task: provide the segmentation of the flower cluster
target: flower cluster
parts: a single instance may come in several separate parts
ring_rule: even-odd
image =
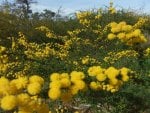
[[[89,25],[90,27],[90,20],[88,18],[92,13],[88,11],[83,11],[85,12],[78,12],[76,15],[77,18],[81,24],[88,27]]]
[[[6,47],[2,46],[0,46],[0,54],[4,52],[5,50],[6,52]]]
[[[132,27],[135,29],[140,28],[149,20],[146,18],[141,18],[143,17],[139,18],[138,22]]]
[[[44,82],[43,78],[39,77],[41,76],[34,75],[29,77],[20,77],[12,80],[6,79],[8,78],[2,77],[0,79],[0,103],[1,103],[0,107],[5,111],[11,111],[9,110],[19,113],[31,113],[35,112],[42,113],[40,112],[49,113],[49,107],[47,103],[43,102],[42,103],[42,98],[38,97],[39,92],[40,93],[42,86]]]
[[[76,13],[76,16],[79,21],[79,23],[88,28],[88,27],[92,26],[91,25],[94,21],[95,20],[99,20],[100,19],[102,15],[101,14],[101,10],[97,10],[99,11],[93,13],[92,11],[84,11]],[[95,14],[94,15],[94,13],[95,13]]]
[[[141,30],[137,28],[135,30],[135,27],[131,25],[125,24],[127,23],[123,21],[119,23],[113,22],[109,24],[111,29],[111,33],[108,34],[108,38],[109,40],[113,40],[113,39],[117,38],[123,42],[127,44],[125,45],[133,46],[135,44],[139,43],[143,43],[147,41],[147,40],[143,34],[142,34]]]
[[[53,73],[50,75],[50,79],[51,81],[49,85],[49,89],[50,87],[48,94],[50,98],[50,99],[54,100],[62,98],[61,99],[65,101],[66,101],[70,100],[72,96],[77,94],[79,91],[83,91],[86,87],[86,85],[84,81],[83,80],[85,76],[83,72],[73,71],[70,74],[66,73],[58,74],[60,73]]]
[[[116,63],[114,62],[124,57],[125,58],[133,57],[137,58],[138,54],[135,50],[123,50],[125,51],[115,52],[110,52],[106,55],[109,55],[103,58],[105,59],[102,59],[106,62],[110,63],[111,64]]]
[[[50,38],[56,38],[56,36],[53,31],[48,28],[45,26],[41,26],[36,28],[37,30],[44,31],[45,32],[47,37]]]
[[[7,70],[8,69],[8,65],[7,64],[9,59],[7,54],[5,54],[6,50],[6,47],[2,46],[0,46],[0,73],[5,73]]]
[[[124,82],[128,81],[129,79],[129,77],[130,69],[124,67],[120,69],[117,69],[113,67],[110,67],[106,69],[102,68],[99,66],[93,66],[89,68],[88,71],[89,76],[93,78],[93,81],[90,82],[90,88],[97,91],[98,90],[104,90],[112,92],[112,93],[118,91],[120,87],[123,83]]]
[[[150,57],[150,48],[148,48],[145,50],[145,54],[144,55],[148,57],[149,55]]]

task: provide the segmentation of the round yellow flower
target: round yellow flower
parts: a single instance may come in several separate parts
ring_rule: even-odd
[[[101,73],[97,75],[96,78],[98,81],[102,81],[106,80],[107,76],[105,74]]]
[[[84,81],[80,80],[79,80],[75,82],[75,86],[80,90],[84,89],[86,85]]]
[[[124,21],[121,22],[117,25],[124,26],[126,25],[126,22]]]
[[[98,84],[97,83],[93,81],[93,82],[90,83],[90,88],[94,90],[97,90],[98,88]]]
[[[28,93],[32,95],[35,95],[40,93],[41,89],[41,85],[40,84],[35,82],[35,83],[28,84],[27,89]]]
[[[69,80],[70,79],[64,78],[60,80],[61,84],[61,85],[62,88],[66,88],[70,86],[71,85],[71,81]]]
[[[95,76],[103,72],[103,69],[99,66],[93,66],[89,68],[88,71],[89,76]]]
[[[117,23],[115,22],[111,22],[110,25],[113,29],[114,28],[117,26]]]
[[[108,35],[108,39],[111,40],[115,39],[116,37],[116,35],[111,33],[109,34]]]
[[[127,82],[129,80],[129,76],[127,75],[122,75],[122,81]]]
[[[58,73],[52,73],[50,76],[50,80],[53,81],[61,80],[60,79],[60,74]]]
[[[117,27],[111,28],[111,32],[113,33],[117,33],[120,32],[121,29],[118,27],[118,24]]]
[[[53,100],[59,99],[61,95],[61,93],[60,89],[54,88],[53,88],[49,90],[48,94],[49,98],[51,98]]]
[[[128,32],[132,30],[134,28],[130,25],[125,25],[123,26],[122,27],[122,31]]]
[[[140,29],[136,29],[135,31],[134,29],[133,35],[136,37],[140,36],[141,32],[141,30]]]
[[[17,103],[17,101],[16,97],[12,95],[10,95],[3,97],[1,100],[1,108],[4,110],[12,110],[16,107]]]
[[[32,83],[37,82],[42,85],[44,84],[44,79],[41,77],[37,75],[34,75],[29,78],[29,82]]]
[[[50,82],[49,87],[50,88],[57,88],[57,89],[61,88],[61,83],[59,79],[58,81],[54,81]]]
[[[26,93],[22,93],[18,95],[17,96],[17,101],[19,106],[23,106],[27,105],[30,100],[30,96]]]
[[[71,81],[74,82],[78,80],[84,79],[85,76],[83,72],[73,71],[72,71],[70,75],[71,77]]]
[[[121,75],[128,75],[128,74],[130,71],[131,70],[125,67],[124,67],[120,69]]]
[[[126,37],[125,33],[120,33],[116,36],[120,39],[124,39]]]
[[[113,85],[117,85],[118,83],[118,79],[114,78],[110,80],[110,84]]]
[[[72,85],[70,88],[70,91],[72,95],[74,95],[78,93],[79,89],[76,85]]]
[[[118,71],[117,69],[113,67],[109,67],[106,71],[105,69],[105,73],[109,79],[113,79],[117,77],[119,73],[119,69]]]
[[[26,88],[28,81],[27,77],[19,77],[19,78],[14,80],[14,81],[11,82],[14,83],[17,89],[19,90],[25,88]]]
[[[61,79],[65,78],[69,79],[69,74],[67,73],[62,73],[60,77]]]
[[[5,95],[10,93],[10,87],[9,80],[7,78],[3,77],[1,77],[0,80],[0,95]]]

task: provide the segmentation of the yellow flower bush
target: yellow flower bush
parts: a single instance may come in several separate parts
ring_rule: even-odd
[[[53,100],[59,99],[61,98],[62,100],[70,100],[69,97],[70,99],[73,95],[77,94],[81,89],[81,92],[84,88],[85,90],[86,84],[83,80],[85,77],[84,73],[83,72],[73,71],[69,74],[67,73],[58,74],[60,73],[53,73],[50,75],[50,79],[51,81],[49,85],[49,89],[50,88],[48,93],[49,97]],[[69,98],[68,99],[65,98],[67,97]]]
[[[122,50],[124,51],[116,52],[110,52],[106,54],[109,56],[104,57],[104,59],[103,60],[108,63],[113,64],[117,61],[122,58],[131,58],[132,57],[137,58],[139,54],[134,50]]]
[[[114,40],[112,39],[118,38],[122,43],[123,41],[126,45],[133,46],[135,44],[139,43],[143,43],[147,42],[147,39],[146,38],[139,28],[140,28],[140,24],[141,26],[147,21],[144,19],[140,19],[136,24],[132,26],[133,25],[128,25],[127,23],[123,21],[119,23],[113,22],[109,24],[111,32],[111,33],[108,34],[108,39],[110,40]]]
[[[94,67],[90,67],[88,71],[89,76],[96,79],[93,80],[95,81],[91,81],[89,87],[90,85],[90,88],[97,91],[98,90],[104,90],[112,92],[112,93],[118,91],[121,86],[124,83],[122,82],[127,82],[129,79],[130,78],[130,74],[131,70],[127,68],[124,67],[120,69],[117,69],[113,67],[110,67],[106,69],[102,68],[99,67],[101,66],[92,66]],[[90,70],[95,70],[95,69],[99,71],[93,71],[95,72],[97,73],[94,73]],[[93,76],[90,75],[95,75]]]
[[[78,24],[70,27],[68,21],[66,21],[62,24],[69,26],[69,29],[55,32],[54,28],[41,25],[38,27],[36,24],[36,32],[43,33],[35,38],[44,38],[38,41],[38,39],[32,40],[32,36],[25,35],[24,31],[20,32],[14,37],[5,38],[11,43],[7,45],[0,45],[0,106],[3,111],[18,113],[50,113],[54,111],[50,111],[50,107],[53,103],[65,105],[77,103],[75,97],[82,97],[91,93],[102,93],[107,93],[110,95],[116,92],[127,82],[133,77],[131,69],[135,71],[143,71],[139,73],[144,73],[143,68],[140,64],[142,62],[145,66],[150,54],[150,47],[146,48],[144,45],[147,41],[144,31],[142,27],[148,20],[145,18],[140,18],[134,25],[119,19],[115,23],[115,19],[118,13],[111,1],[107,11],[105,12],[101,9],[90,11],[83,11],[75,13],[75,20],[72,21]],[[133,66],[127,63],[133,59],[134,57]],[[131,81],[131,83],[137,81],[140,83],[138,76],[136,79]],[[145,80],[142,74],[141,78]],[[57,108],[55,112],[59,112]],[[74,109],[71,106],[70,109]],[[67,112],[62,110],[61,112]],[[121,43],[125,43],[125,45]]]

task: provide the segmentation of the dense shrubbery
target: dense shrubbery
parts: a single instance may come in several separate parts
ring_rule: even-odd
[[[0,77],[0,92],[1,110],[5,112],[30,113],[36,112],[41,113],[55,112],[60,113],[86,112],[97,113],[146,113],[150,112],[149,105],[150,107],[150,54],[149,35],[150,17],[147,15],[142,15],[131,12],[123,11],[125,10],[116,11],[111,2],[108,10],[99,9],[95,10],[79,12],[73,15],[76,17],[71,18],[59,19],[51,17],[50,18],[38,16],[34,14],[29,18],[21,18],[17,15],[1,12],[0,13],[0,27]]]

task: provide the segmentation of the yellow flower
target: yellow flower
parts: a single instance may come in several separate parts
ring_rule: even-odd
[[[131,32],[132,33],[127,33],[126,36],[127,40],[133,37],[133,33]]]
[[[134,29],[133,35],[136,37],[140,36],[141,32],[141,30],[140,29],[136,29],[135,31]]]
[[[27,77],[20,77],[17,79],[15,79],[11,81],[11,85],[15,85],[15,87],[19,90],[25,88],[26,88],[28,81]]]
[[[69,74],[67,73],[62,73],[61,75],[61,79],[65,78],[69,79]]]
[[[115,39],[116,37],[116,35],[111,33],[109,34],[108,35],[108,39],[111,40]]]
[[[81,80],[77,80],[75,83],[75,86],[80,90],[84,89],[86,85],[85,86],[85,82]]]
[[[117,69],[113,67],[109,67],[106,71],[105,69],[105,73],[109,79],[113,79],[117,77],[119,73],[119,69],[118,71]]]
[[[147,40],[144,35],[140,35],[140,42],[147,42]]]
[[[118,80],[116,78],[112,78],[110,81],[110,84],[113,85],[117,85],[118,84]]]
[[[125,67],[124,67],[120,69],[122,75],[128,75],[128,74],[130,71],[131,70]]]
[[[53,88],[49,90],[48,94],[49,98],[51,98],[53,100],[59,99],[61,95],[61,93],[60,89],[54,88]]]
[[[113,29],[114,28],[117,26],[117,23],[115,22],[111,22],[110,25]]]
[[[18,95],[17,96],[17,101],[19,106],[23,106],[27,105],[30,100],[30,96],[26,93],[22,93]]]
[[[125,33],[120,33],[116,36],[120,39],[124,39],[126,37]]]
[[[75,111],[74,113],[81,113],[79,111]]]
[[[124,26],[126,25],[126,22],[124,21],[121,22],[117,25]]]
[[[96,78],[98,81],[102,81],[106,80],[107,76],[105,74],[101,73],[97,75]]]
[[[114,93],[118,90],[115,89],[111,89],[111,93]]]
[[[98,88],[98,84],[97,83],[93,81],[93,82],[90,83],[90,88],[94,90],[97,90]]]
[[[40,93],[41,89],[41,85],[39,83],[35,82],[35,83],[28,84],[27,89],[28,93],[32,95],[35,95]]]
[[[70,91],[72,95],[73,95],[77,94],[79,90],[77,86],[76,85],[72,85],[70,88]]]
[[[120,27],[117,25],[117,27],[111,28],[111,32],[113,33],[117,33],[121,31]]]
[[[72,71],[70,75],[71,77],[71,82],[74,82],[78,80],[84,79],[85,76],[83,72],[73,71]]]
[[[50,76],[50,80],[53,81],[61,80],[60,79],[60,74],[58,73],[52,73]]]
[[[42,85],[44,84],[44,79],[41,77],[37,75],[34,75],[29,78],[29,82],[32,83],[37,82]]]
[[[123,26],[122,27],[122,31],[128,32],[132,30],[134,28],[130,25],[125,25]]]
[[[109,91],[113,89],[115,87],[113,85],[109,84],[107,85],[106,86],[106,90]]]
[[[17,102],[16,97],[12,95],[10,95],[3,97],[1,100],[1,108],[4,110],[12,110],[17,106]]]
[[[9,94],[10,90],[10,86],[9,81],[7,78],[3,77],[1,77],[0,80],[0,95],[4,95]]]
[[[122,81],[126,82],[127,81],[129,80],[129,76],[127,75],[122,75]]]
[[[71,81],[67,78],[64,78],[60,80],[61,86],[62,88],[66,88],[70,86],[71,85]]]
[[[59,79],[58,81],[54,81],[50,82],[49,87],[50,88],[59,88],[57,89],[61,88],[61,83]]]
[[[3,53],[6,49],[6,47],[0,46],[0,53]]]
[[[93,66],[89,68],[88,71],[89,76],[95,76],[103,72],[103,69],[99,66]]]
[[[85,56],[87,57],[83,57],[82,60],[82,64],[88,64],[90,59],[89,60],[89,56]]]

